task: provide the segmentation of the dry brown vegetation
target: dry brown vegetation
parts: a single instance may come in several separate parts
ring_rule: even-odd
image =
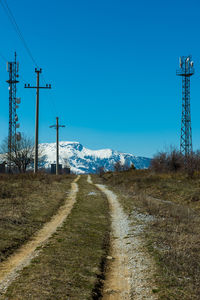
[[[87,183],[86,177],[82,176],[78,183],[80,189],[77,196],[77,200],[70,214],[61,228],[53,235],[48,244],[44,247],[39,256],[34,259],[30,265],[25,268],[15,282],[8,288],[7,292],[1,299],[43,299],[41,300],[50,299],[99,299],[100,296],[103,272],[104,267],[109,245],[109,227],[110,227],[108,203],[106,197],[93,186]]]
[[[126,172],[112,173],[108,173],[101,176],[101,178],[96,177],[96,181],[102,181],[113,188],[120,196],[121,202],[125,210],[130,214],[137,210],[147,216],[151,215],[151,221],[148,221],[145,234],[147,247],[157,264],[157,270],[156,281],[159,288],[155,291],[160,299],[182,299],[186,300],[193,299],[199,299],[200,291],[200,179],[197,175],[192,179],[183,173],[179,173],[155,174],[147,170],[136,171],[131,170]]]
[[[158,299],[181,300],[199,299],[200,291],[200,178],[197,173],[191,178],[186,174],[177,172],[156,174],[148,170],[130,170],[128,171],[100,174],[102,176],[93,176],[95,181],[106,184],[119,195],[119,199],[127,214],[132,215],[136,209],[147,220],[145,229],[146,247],[156,262],[157,268],[155,281],[158,288],[152,290],[157,294]],[[79,184],[80,188],[77,198],[77,202],[65,223],[51,239],[49,243],[32,263],[22,271],[21,276],[9,287],[4,299],[81,299],[95,299],[99,299],[102,281],[105,258],[108,252],[109,234],[109,213],[107,200],[97,189],[86,182],[86,177],[82,176]],[[41,175],[37,176],[30,174],[11,176],[0,176],[0,260],[4,259],[31,236],[37,230],[54,215],[58,208],[63,202],[73,177]]]
[[[26,241],[52,217],[63,202],[66,196],[66,193],[69,189],[73,176],[68,176],[59,177],[43,174],[39,174],[36,176],[32,174],[26,174],[22,175],[1,175],[0,178],[0,251],[0,261],[3,261],[6,257],[12,253],[21,245]]]
[[[188,174],[189,177],[193,177],[195,173],[200,171],[200,151],[198,150],[187,155],[183,155],[180,151],[172,147],[171,147],[170,151],[167,152],[163,151],[159,152],[155,155],[151,161],[150,165],[150,169],[156,172],[164,173],[169,172],[175,172],[182,171]]]

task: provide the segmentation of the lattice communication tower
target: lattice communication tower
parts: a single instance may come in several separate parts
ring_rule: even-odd
[[[191,154],[192,150],[192,135],[191,120],[190,99],[190,78],[194,73],[194,63],[191,56],[181,56],[179,60],[179,68],[176,73],[176,75],[181,76],[182,76],[182,112],[181,131],[180,152],[185,156],[187,156]]]
[[[18,127],[19,129],[20,125],[18,122],[17,124],[18,120],[17,110],[21,101],[19,97],[18,99],[16,96],[18,79],[19,75],[18,74],[19,68],[19,64],[16,60],[16,52],[15,54],[15,58],[14,62],[7,62],[7,70],[9,73],[9,80],[6,81],[9,85],[9,121],[8,142],[8,167],[9,173],[11,170],[11,155],[14,150],[16,146],[16,142],[21,140],[21,136],[20,132],[16,132],[16,131]]]

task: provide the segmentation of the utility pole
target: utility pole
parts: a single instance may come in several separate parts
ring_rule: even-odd
[[[60,174],[59,173],[59,128],[61,127],[65,127],[65,125],[59,125],[59,119],[60,118],[56,117],[56,125],[51,125],[50,128],[55,128],[56,130],[56,175]]]
[[[42,69],[39,69],[35,68],[35,73],[37,74],[36,85],[37,86],[30,86],[30,84],[25,84],[24,88],[31,88],[36,89],[36,113],[35,130],[35,151],[34,168],[34,173],[37,173],[38,169],[38,139],[39,133],[38,135],[39,127],[39,90],[42,89],[51,89],[51,84],[47,84],[44,87],[40,86],[40,74],[42,73]]]

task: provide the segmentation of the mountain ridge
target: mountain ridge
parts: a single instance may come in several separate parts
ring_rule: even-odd
[[[137,170],[138,169],[143,169],[148,168],[150,163],[151,159],[149,158],[138,156],[134,156],[133,154],[125,153],[118,151],[110,149],[91,150],[84,147],[81,143],[72,141],[61,141],[59,144],[59,163],[63,165],[68,165],[73,173],[79,174],[96,173],[100,167],[104,167],[105,171],[112,171],[116,162],[120,161],[122,165],[131,166],[133,163]],[[42,143],[38,146],[44,158],[42,166],[46,168],[50,168],[51,164],[56,162],[56,143]]]

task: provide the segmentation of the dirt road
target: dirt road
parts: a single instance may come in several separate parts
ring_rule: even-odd
[[[155,286],[153,279],[153,275],[154,265],[145,248],[143,239],[141,237],[141,228],[142,216],[135,211],[131,218],[126,215],[118,200],[117,196],[104,185],[96,184],[97,188],[106,195],[109,204],[111,219],[111,244],[109,256],[107,258],[108,262],[107,267],[106,279],[104,283],[103,294],[103,300],[141,300],[145,299],[152,300],[157,299],[152,290]],[[18,272],[30,263],[30,261],[40,253],[40,249],[44,246],[52,235],[63,223],[69,214],[76,200],[76,195],[78,191],[78,185],[79,175],[74,181],[68,197],[65,203],[45,226],[35,234],[31,240],[20,248],[11,256],[7,260],[0,264],[0,296],[4,293],[9,285],[13,282],[18,275]],[[93,185],[90,175],[88,176],[87,182]],[[140,224],[137,223],[140,218]]]
[[[14,254],[10,256],[7,260],[0,264],[0,294],[4,292],[11,283],[16,277],[19,271],[29,264],[32,259],[38,255],[40,250],[38,248],[43,246],[57,229],[57,228],[61,226],[66,218],[69,214],[76,200],[76,195],[78,191],[78,187],[77,182],[79,179],[79,175],[71,185],[71,190],[68,196],[64,205],[60,207],[56,215],[54,215],[50,221],[44,225],[44,227],[36,233],[30,241],[18,249]]]
[[[147,299],[149,300],[157,299],[152,291],[153,287],[153,263],[147,252],[145,250],[144,243],[139,235],[140,230],[139,229],[137,220],[130,220],[128,216],[124,212],[115,194],[104,186],[105,185],[95,184],[104,193],[105,193],[109,202],[112,223],[111,244],[110,255],[108,258],[108,269],[104,285],[103,296],[103,300],[128,300],[132,299],[137,300]],[[92,184],[91,176],[88,176],[88,182]]]

